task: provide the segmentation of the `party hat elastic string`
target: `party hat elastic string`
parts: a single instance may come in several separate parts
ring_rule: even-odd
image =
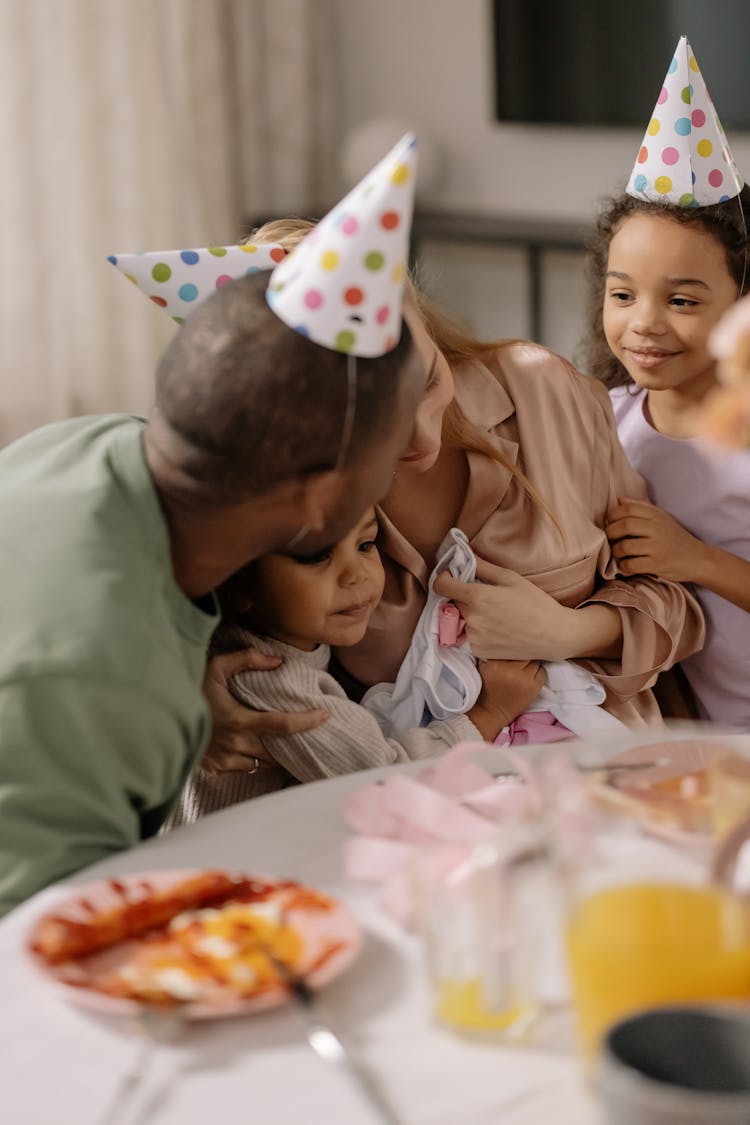
[[[334,472],[341,472],[345,467],[349,455],[356,411],[357,391],[357,372],[356,357],[348,354],[346,372],[347,380],[347,396],[344,414],[339,450],[334,468]],[[284,548],[284,554],[291,554],[296,547],[303,541],[312,528],[306,523],[295,535]]]

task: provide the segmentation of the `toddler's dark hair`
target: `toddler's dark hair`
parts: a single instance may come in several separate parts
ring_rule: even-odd
[[[609,249],[613,237],[623,220],[634,214],[662,215],[677,223],[706,232],[714,236],[724,248],[727,266],[741,293],[746,292],[750,283],[748,257],[748,232],[750,228],[750,188],[745,184],[739,196],[718,204],[701,207],[682,207],[674,204],[649,202],[623,193],[606,200],[598,216],[593,234],[587,245],[587,261],[586,268],[588,283],[587,318],[588,332],[579,349],[579,366],[609,387],[629,385],[633,382],[623,365],[611,353],[603,330],[603,309]]]

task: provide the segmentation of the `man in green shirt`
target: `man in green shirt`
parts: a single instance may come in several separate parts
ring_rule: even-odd
[[[120,415],[73,419],[37,430],[0,453],[0,914],[45,885],[156,832],[206,746],[211,722],[201,689],[208,641],[218,619],[213,588],[261,553],[294,547],[297,554],[314,555],[341,538],[365,508],[386,492],[395,462],[406,445],[426,375],[405,325],[398,345],[383,357],[357,360],[356,409],[343,465],[339,456],[344,419],[350,422],[347,357],[313,343],[274,316],[263,298],[267,279],[258,274],[225,286],[206,301],[177,333],[157,372],[156,405],[148,422]]]

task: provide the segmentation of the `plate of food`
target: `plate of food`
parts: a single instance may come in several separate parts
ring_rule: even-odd
[[[737,757],[735,750],[714,739],[693,738],[652,743],[632,748],[608,760],[589,780],[590,789],[598,800],[636,817],[648,831],[675,842],[699,845],[713,843],[715,835],[715,794],[712,782],[712,766],[720,758]]]
[[[334,979],[350,965],[362,945],[361,929],[348,908],[340,901],[296,882],[215,870],[197,871],[175,870],[131,875],[82,887],[37,919],[28,936],[27,949],[36,967],[76,1002],[109,1014],[134,1015],[145,1007],[178,1011],[186,1019],[199,1019],[255,1012],[283,1004],[291,995],[290,981],[301,980],[314,989]]]

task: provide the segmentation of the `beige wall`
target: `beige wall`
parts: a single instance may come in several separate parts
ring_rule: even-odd
[[[372,117],[397,116],[437,147],[443,159],[443,176],[423,201],[434,207],[575,219],[591,217],[598,198],[618,188],[628,176],[643,131],[503,125],[493,122],[491,15],[489,0],[337,0],[341,84],[341,136]],[[476,329],[489,334],[527,334],[524,281],[518,253],[451,249],[445,253],[433,246],[426,265],[437,278],[440,294],[458,307],[471,306]],[[548,265],[544,283],[548,295],[545,341],[568,354],[579,335],[583,288],[579,259],[558,253]],[[739,168],[750,169],[750,137],[729,137]],[[467,301],[467,286],[475,272],[478,279]],[[662,78],[653,75],[654,99]]]

